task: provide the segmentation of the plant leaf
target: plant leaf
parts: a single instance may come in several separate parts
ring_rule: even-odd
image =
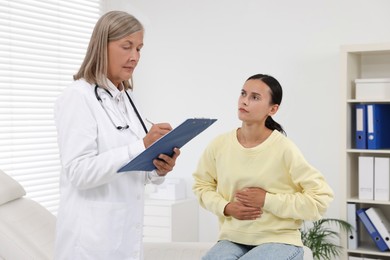
[[[346,221],[340,219],[328,218],[324,218],[313,222],[311,227],[307,228],[306,224],[305,222],[302,230],[301,228],[301,237],[303,244],[311,249],[313,254],[313,259],[322,259],[329,260],[335,257],[340,255],[342,248],[341,246],[334,244],[333,240],[340,237],[338,232],[330,228],[330,226],[335,225],[344,231],[349,232],[353,230],[353,226]]]

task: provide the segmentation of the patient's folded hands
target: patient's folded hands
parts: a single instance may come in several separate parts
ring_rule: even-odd
[[[236,199],[244,205],[250,207],[255,207],[262,208],[264,205],[265,198],[266,194],[266,192],[264,189],[256,187],[250,187],[242,189],[236,192],[235,197]]]
[[[238,201],[235,201],[228,203],[225,208],[224,211],[225,216],[230,216],[237,219],[242,220],[254,220],[257,218],[261,217],[262,211],[260,207],[253,207],[247,206],[242,203]]]

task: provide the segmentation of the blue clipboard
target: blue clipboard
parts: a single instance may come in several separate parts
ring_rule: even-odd
[[[118,173],[122,172],[133,171],[151,171],[156,169],[152,161],[157,158],[161,154],[165,154],[169,156],[173,156],[173,148],[180,148],[202,132],[214,123],[218,119],[192,118],[186,120],[178,126],[162,137],[155,142],[145,150],[133,159],[127,164],[118,170]]]

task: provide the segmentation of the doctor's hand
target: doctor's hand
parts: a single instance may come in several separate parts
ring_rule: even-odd
[[[147,148],[153,143],[157,140],[159,139],[173,129],[169,123],[159,123],[157,124],[153,124],[149,131],[143,139],[144,144],[145,148]]]
[[[265,200],[266,192],[264,189],[256,187],[249,187],[243,189],[236,192],[235,197],[237,200],[246,206],[251,207],[258,207],[262,208],[264,205]]]
[[[158,169],[156,171],[159,176],[165,176],[168,172],[172,171],[172,170],[175,165],[176,160],[179,155],[180,155],[180,151],[178,148],[174,148],[174,153],[172,157],[167,156],[169,155],[161,154],[159,156],[157,160],[156,158],[153,162],[154,166]]]

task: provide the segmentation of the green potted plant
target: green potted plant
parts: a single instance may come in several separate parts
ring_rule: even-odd
[[[330,260],[340,255],[342,248],[343,247],[337,244],[340,237],[339,232],[331,228],[331,227],[335,225],[346,232],[350,232],[353,228],[351,224],[346,221],[338,219],[328,218],[324,218],[313,222],[308,225],[305,221],[303,228],[301,230],[301,236],[303,244],[311,249],[313,254],[313,259],[318,260],[323,259]]]

